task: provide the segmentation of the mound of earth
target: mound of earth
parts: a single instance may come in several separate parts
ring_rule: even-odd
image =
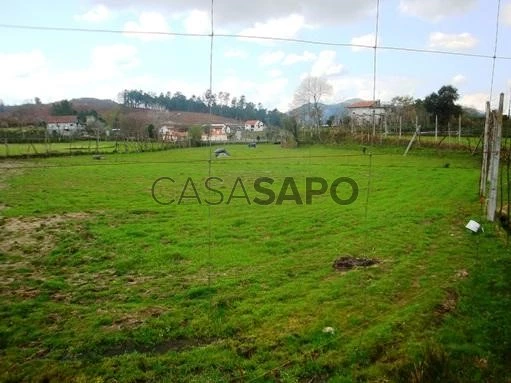
[[[360,258],[349,256],[342,256],[334,261],[333,265],[334,269],[339,270],[347,270],[351,269],[355,267],[366,267],[374,265],[379,263],[379,261],[375,259],[367,258]]]

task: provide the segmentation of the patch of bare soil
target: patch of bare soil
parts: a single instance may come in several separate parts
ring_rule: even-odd
[[[342,256],[334,261],[333,266],[334,269],[343,271],[352,269],[356,267],[368,267],[379,263],[379,261],[375,259],[367,258],[360,258],[349,256]]]
[[[80,213],[69,213],[69,214],[40,217],[17,217],[0,219],[0,254],[2,258],[0,265],[0,294],[25,298],[33,298],[39,294],[38,289],[19,283],[21,279],[27,278],[31,280],[45,280],[44,270],[36,266],[36,260],[48,254],[55,247],[58,235],[62,231],[69,230],[68,224],[72,221],[82,220],[88,217],[88,214]],[[56,296],[55,300],[62,300],[66,297]],[[16,283],[16,288],[11,287]]]
[[[124,313],[113,320],[112,324],[104,326],[102,327],[108,331],[116,331],[126,329],[132,329],[138,327],[146,322],[147,319],[152,318],[156,318],[160,316],[168,310],[161,307],[149,307],[142,310],[136,312]],[[99,309],[96,311],[100,314],[103,313],[107,313],[112,314],[110,311],[106,310]]]
[[[172,339],[166,340],[154,345],[149,345],[137,344],[131,341],[126,341],[106,349],[102,351],[103,356],[116,356],[135,352],[139,353],[162,354],[169,352],[179,352],[196,347],[204,347],[219,340],[215,338],[176,338]]]
[[[82,213],[70,213],[62,215],[57,215],[42,217],[16,217],[4,219],[0,223],[2,233],[0,236],[0,251],[7,253],[28,253],[32,255],[46,255],[55,246],[55,230],[62,230],[65,223],[74,220],[82,220],[88,217],[88,214]]]
[[[505,230],[509,233],[511,233],[511,221],[508,212],[511,211],[511,207],[506,204],[496,212],[499,218],[499,221],[504,230]]]
[[[437,305],[435,309],[435,312],[440,315],[444,315],[448,313],[452,312],[456,309],[458,298],[458,294],[453,290],[448,289],[450,290],[447,290],[447,294],[443,302]]]

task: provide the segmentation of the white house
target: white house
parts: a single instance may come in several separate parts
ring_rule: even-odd
[[[203,133],[201,137],[201,141],[228,141],[228,136],[231,132],[231,128],[225,124],[210,124],[205,126],[205,129],[210,129],[210,135],[208,136],[207,132]]]
[[[48,133],[51,134],[56,134],[60,136],[71,136],[83,130],[83,126],[79,123],[76,115],[70,116],[50,116],[46,124]]]
[[[357,125],[372,124],[373,120],[373,113],[374,111],[375,120],[376,124],[379,124],[385,114],[385,108],[381,105],[379,100],[374,101],[361,101],[347,106],[352,122]]]
[[[158,132],[159,136],[162,141],[170,142],[174,142],[186,140],[188,137],[188,129],[184,126],[175,123],[171,121],[169,121],[162,126],[161,126]]]
[[[245,130],[249,131],[258,132],[262,132],[265,128],[265,127],[264,123],[258,120],[249,120],[245,122]]]

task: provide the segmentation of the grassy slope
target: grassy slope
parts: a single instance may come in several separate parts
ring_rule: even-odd
[[[447,376],[452,381],[482,381],[486,378],[505,381],[505,357],[509,357],[510,326],[505,314],[509,306],[508,251],[491,224],[478,240],[463,228],[469,218],[479,219],[477,160],[462,154],[439,155],[416,152],[409,156],[375,151],[369,168],[369,158],[353,151],[321,147],[286,150],[270,145],[251,150],[241,146],[230,147],[232,158],[213,160],[209,170],[207,149],[186,149],[168,152],[110,156],[99,162],[86,157],[62,158],[25,162],[26,166],[47,166],[43,168],[17,170],[0,201],[10,207],[2,213],[9,217],[41,217],[72,212],[86,212],[85,218],[39,228],[36,236],[54,236],[56,245],[47,255],[36,246],[20,245],[1,254],[0,326],[2,379],[46,378],[58,380],[116,379],[120,381],[182,380],[213,381],[240,380],[269,381],[380,381],[385,376],[392,380],[411,381],[410,377]],[[267,206],[247,205],[241,198],[209,208],[190,200],[181,206],[158,206],[151,198],[151,183],[160,176],[170,176],[182,186],[189,175],[198,182],[210,174],[224,178],[226,198],[237,176],[242,178],[251,197],[257,196],[250,182],[260,176],[272,176],[279,184],[287,175],[303,181],[306,176],[322,176],[330,181],[342,175],[354,178],[361,190],[354,205],[338,206],[326,196],[315,198],[311,206],[296,206],[291,202]],[[332,271],[332,260],[346,254],[379,258],[381,265],[342,273]],[[369,202],[366,215],[365,200],[371,172]],[[321,332],[326,325],[335,328],[334,335]],[[201,196],[211,196],[199,185]]]

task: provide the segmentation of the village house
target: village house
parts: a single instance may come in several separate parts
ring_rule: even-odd
[[[262,121],[256,120],[249,120],[245,122],[245,130],[255,132],[260,132],[264,131],[265,127],[264,123]]]
[[[49,117],[46,123],[46,129],[50,135],[55,135],[67,137],[75,135],[82,131],[83,131],[84,127],[78,121],[75,115],[69,116],[53,116]]]
[[[169,142],[174,142],[183,141],[188,139],[188,130],[186,126],[169,121],[162,126],[161,126],[158,132],[159,136],[162,141]]]
[[[353,124],[358,125],[373,124],[373,111],[375,118],[375,123],[378,125],[383,118],[385,114],[385,108],[381,104],[379,99],[375,101],[360,101],[347,106],[351,120]]]
[[[225,124],[209,124],[204,126],[204,132],[201,137],[201,141],[212,141],[223,142],[228,141],[229,137],[228,136],[231,132],[231,128]],[[208,129],[209,129],[210,134],[207,133]]]

